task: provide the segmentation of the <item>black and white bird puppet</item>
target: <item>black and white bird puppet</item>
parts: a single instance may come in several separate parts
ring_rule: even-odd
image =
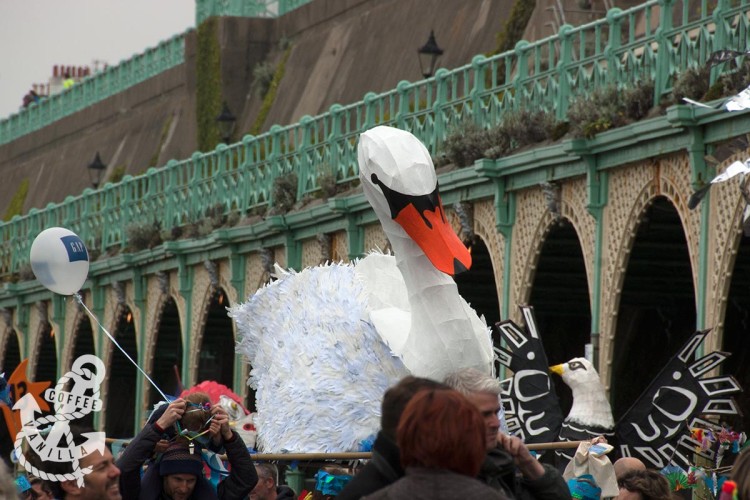
[[[615,425],[611,407],[599,375],[592,363],[585,358],[578,357],[562,364],[550,367],[550,371],[562,377],[563,382],[571,388],[573,399],[572,406],[568,414],[563,421],[559,436],[561,440],[570,441],[589,440],[602,435],[611,441],[614,434]],[[559,449],[554,452],[565,463],[572,459],[575,451],[570,449]]]
[[[558,422],[561,441],[594,434],[609,426],[619,455],[639,457],[649,468],[659,469],[671,463],[687,467],[694,453],[710,459],[711,450],[695,452],[701,445],[693,440],[690,429],[697,427],[717,429],[717,425],[706,418],[736,415],[741,412],[731,396],[742,391],[739,385],[732,376],[707,377],[708,373],[721,365],[728,357],[728,353],[713,351],[698,359],[693,359],[698,348],[708,334],[707,330],[694,333],[657,375],[628,411],[612,426],[612,413],[604,408],[608,400],[603,385],[593,380],[599,378],[591,363],[580,357],[555,367],[553,371],[562,372],[563,381],[571,387],[573,394],[573,405],[567,417]],[[518,420],[518,427],[524,430],[530,422],[552,428],[556,425],[552,417],[556,413],[527,403],[535,400],[535,395],[526,391],[522,393],[522,402],[514,391],[510,391],[507,396],[514,399],[513,404],[506,406],[506,420],[511,421]],[[524,356],[515,356],[516,344],[510,340],[506,332],[521,332],[521,328],[509,321],[503,321],[498,327],[514,356],[499,356],[502,363],[523,360]],[[550,403],[554,396],[546,388],[554,392],[554,384],[537,380],[538,392],[536,398]],[[536,334],[540,341],[534,344],[543,352],[534,353],[533,360],[544,355],[540,336]],[[527,443],[543,442],[535,435],[524,434]],[[505,384],[511,388],[519,384],[511,380]],[[524,365],[516,363],[517,371],[524,371]],[[566,462],[560,461],[557,465],[564,466]]]
[[[321,452],[358,451],[360,444],[379,429],[381,395],[407,373],[440,380],[449,372],[470,367],[492,374],[493,353],[489,327],[461,297],[451,275],[471,266],[471,255],[453,230],[443,209],[431,156],[423,144],[411,133],[381,125],[361,134],[358,145],[359,172],[363,190],[393,248],[394,255],[371,254],[354,262],[315,266],[298,272],[277,270],[280,279],[259,290],[245,303],[231,309],[230,314],[238,326],[239,349],[252,367],[248,382],[256,391],[259,449],[264,451]]]

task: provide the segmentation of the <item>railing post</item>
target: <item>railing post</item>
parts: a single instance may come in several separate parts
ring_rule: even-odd
[[[514,97],[513,100],[513,109],[516,110],[523,105],[524,99],[523,92],[524,94],[523,83],[528,77],[528,57],[526,49],[530,43],[524,40],[521,40],[516,43],[514,50],[517,58],[517,65],[516,74],[513,80]]]
[[[374,108],[374,104],[377,98],[377,94],[372,92],[368,92],[364,97],[365,113],[365,120],[364,127],[366,130],[371,128],[375,126],[377,122],[376,119],[376,111]]]
[[[328,143],[330,147],[330,157],[328,161],[331,172],[335,177],[340,168],[341,158],[339,154],[339,143],[342,139],[341,128],[341,114],[345,108],[340,104],[334,104],[329,110],[331,118],[331,135],[328,139]],[[319,171],[315,173],[315,183],[317,186],[317,178],[320,173]]]
[[[437,70],[434,78],[436,86],[435,97],[433,104],[434,138],[433,142],[436,152],[440,149],[442,143],[447,133],[448,125],[445,113],[443,113],[443,109],[447,101],[447,78],[450,73],[446,68],[441,68]]]
[[[268,166],[267,171],[271,172],[270,179],[269,204],[272,208],[274,202],[273,197],[273,186],[275,179],[279,177],[281,173],[277,160],[281,154],[280,139],[280,132],[283,128],[279,125],[273,125],[268,132],[271,139],[271,150],[267,152],[265,159]]]
[[[670,53],[671,43],[668,37],[668,33],[673,29],[673,14],[674,0],[659,0],[660,12],[660,21],[659,26],[655,32],[655,37],[657,41],[658,47],[656,59],[656,71],[654,77],[654,104],[658,104],[661,100],[661,97],[666,89],[670,73]],[[641,75],[642,79],[648,75]]]
[[[616,85],[620,79],[620,63],[618,59],[618,51],[621,45],[622,27],[622,10],[616,7],[611,9],[607,12],[606,18],[609,25],[609,37],[607,45],[603,51],[607,60],[607,85]]]
[[[296,151],[300,158],[299,165],[297,196],[298,200],[302,198],[307,190],[307,186],[318,178],[314,173],[312,167],[313,163],[310,159],[309,155],[312,143],[311,136],[311,129],[314,121],[312,117],[308,115],[304,115],[299,121],[302,132],[301,144],[299,144]]]
[[[482,110],[482,97],[485,90],[485,76],[486,64],[485,66],[486,57],[482,55],[477,55],[472,59],[471,66],[474,79],[472,88],[470,95],[472,106],[471,112],[474,123],[480,127],[486,124]]]
[[[745,47],[727,47],[728,40],[725,22],[724,21],[724,15],[728,7],[728,0],[718,0],[716,7],[712,13],[712,18],[715,25],[715,29],[713,37],[713,50],[720,50],[730,48],[740,50],[745,50]],[[713,65],[710,70],[709,83],[711,86],[719,78],[724,65]],[[705,61],[700,61],[700,64],[705,64]]]
[[[402,80],[397,85],[397,92],[399,101],[399,105],[396,120],[397,127],[403,130],[406,130],[406,117],[409,112],[409,98],[408,93],[411,86],[410,82]]]
[[[570,100],[573,96],[568,71],[573,59],[572,54],[573,49],[572,42],[572,26],[565,24],[560,27],[558,36],[560,47],[560,58],[557,65],[558,83],[558,92],[557,99],[555,103],[555,113],[556,119],[561,121],[565,119]]]

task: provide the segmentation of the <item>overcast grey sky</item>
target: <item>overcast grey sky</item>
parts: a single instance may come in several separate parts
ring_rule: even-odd
[[[54,65],[75,66],[90,66],[95,59],[113,65],[195,25],[195,0],[0,0],[0,119],[4,119],[21,108],[23,96],[30,90],[33,83],[47,82]]]

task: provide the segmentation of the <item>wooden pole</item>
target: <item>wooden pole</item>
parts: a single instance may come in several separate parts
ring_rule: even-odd
[[[370,452],[342,452],[340,453],[263,453],[251,454],[252,459],[256,461],[311,461],[334,460],[363,460],[370,459],[372,455]],[[578,447],[581,441],[570,441],[566,442],[556,442],[529,444],[527,446],[528,450],[536,451],[558,449],[569,449]],[[106,442],[110,444],[118,440],[107,437]],[[123,443],[126,447],[128,442]],[[221,459],[226,459],[222,455]]]

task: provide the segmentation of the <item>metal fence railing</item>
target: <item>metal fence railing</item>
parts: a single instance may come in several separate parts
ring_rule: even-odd
[[[0,276],[12,273],[28,262],[29,248],[34,235],[48,226],[64,226],[79,234],[90,247],[102,250],[126,246],[126,228],[136,221],[157,219],[165,230],[198,219],[218,206],[226,213],[270,206],[274,179],[294,171],[298,179],[297,197],[316,193],[321,173],[333,174],[340,184],[357,178],[356,143],[359,133],[377,124],[390,124],[412,131],[432,152],[439,151],[447,134],[467,119],[487,128],[498,123],[505,112],[520,108],[545,109],[564,119],[571,99],[605,85],[627,85],[642,79],[654,79],[656,99],[669,93],[676,76],[687,68],[704,65],[711,52],[723,48],[746,50],[750,0],[719,0],[711,10],[707,1],[651,0],[627,10],[612,9],[605,18],[576,28],[564,26],[557,35],[531,43],[519,41],[514,50],[491,57],[478,56],[468,65],[451,70],[440,69],[434,77],[414,83],[402,82],[394,89],[380,94],[367,94],[362,101],[344,106],[334,104],[326,114],[304,117],[296,124],[274,127],[260,136],[245,136],[240,142],[205,153],[195,153],[190,159],[169,162],[165,167],[84,193],[0,225]]]
[[[184,62],[184,46],[185,32],[163,41],[158,45],[106,69],[92,75],[77,83],[68,89],[44,98],[40,101],[0,121],[0,146],[18,138],[47,126],[58,120],[75,113],[157,75]]]

